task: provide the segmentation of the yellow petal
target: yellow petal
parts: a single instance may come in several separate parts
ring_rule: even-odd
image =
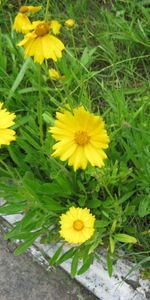
[[[87,159],[91,164],[92,166],[96,166],[101,167],[104,165],[103,158],[104,160],[104,156],[102,151],[98,150],[90,145],[89,143],[88,145],[86,145],[84,149],[85,155]]]
[[[51,29],[53,34],[56,35],[58,35],[60,33],[61,25],[57,20],[51,20],[50,25],[50,29]]]
[[[0,145],[9,145],[11,141],[15,141],[16,139],[15,135],[16,133],[14,130],[10,129],[1,129],[0,127]]]
[[[52,68],[50,68],[48,72],[49,73],[49,77],[53,80],[60,80],[61,79],[61,75],[60,74],[56,69]]]
[[[17,32],[25,34],[29,32],[30,31],[32,27],[30,26],[32,25],[29,19],[25,14],[20,13],[19,12],[15,18],[13,26],[13,29]]]
[[[51,35],[48,34],[46,35],[42,38],[42,42],[44,55],[46,59],[50,58],[54,60],[55,61],[57,61],[58,58],[62,57],[62,51],[64,48],[64,44],[57,38]]]
[[[76,148],[76,146],[74,142],[68,140],[68,143],[67,140],[62,140],[64,141],[61,141],[54,145],[53,148],[56,151],[51,155],[55,157],[60,156],[61,161],[62,160],[66,160],[63,158],[67,155],[69,155],[69,154],[74,152]],[[69,153],[68,150],[68,149],[71,149]]]
[[[3,128],[7,128],[15,124],[14,120],[16,117],[14,113],[11,113],[9,112],[5,109],[0,109],[0,126],[1,130]]]
[[[40,11],[42,8],[42,6],[28,6],[28,12],[34,13]]]
[[[74,170],[75,171],[80,168],[85,169],[87,165],[87,159],[84,153],[84,150],[82,146],[78,146],[76,149],[76,150],[71,156],[68,161],[68,165],[71,166],[73,166]]]

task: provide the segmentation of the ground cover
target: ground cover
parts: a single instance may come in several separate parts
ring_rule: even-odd
[[[21,5],[40,5],[40,1],[26,1],[26,3],[13,1],[2,1],[0,16],[1,23],[0,44],[0,98],[7,110],[16,114],[16,119],[12,129],[16,132],[16,141],[12,141],[8,146],[1,145],[0,172],[0,196],[6,199],[6,204],[0,208],[0,214],[24,213],[23,220],[16,223],[15,228],[5,237],[24,241],[16,251],[16,255],[26,250],[39,235],[42,243],[49,243],[53,241],[63,243],[56,254],[51,260],[51,264],[59,264],[66,259],[72,257],[71,275],[80,274],[88,268],[94,259],[99,259],[96,251],[103,247],[107,248],[107,257],[108,271],[111,276],[113,263],[120,256],[126,257],[136,263],[137,267],[144,268],[143,276],[149,277],[149,250],[150,246],[149,237],[150,189],[149,185],[150,163],[149,72],[149,63],[150,5],[149,1],[83,1],[63,1],[51,1],[48,17],[59,21],[62,26],[59,37],[65,46],[62,57],[55,62],[51,59],[44,61],[41,65],[37,63],[30,57],[25,60],[23,47],[18,47],[17,43],[23,39],[23,35],[14,31],[12,25]],[[109,147],[105,151],[108,157],[102,167],[93,166],[89,163],[84,170],[80,169],[75,170],[65,162],[51,156],[55,140],[48,128],[54,126],[56,112],[69,106],[71,112],[82,105],[84,109],[97,116],[102,116],[110,140]],[[65,256],[60,255],[65,241],[60,235],[60,216],[68,211],[71,206],[90,209],[90,213],[95,216],[94,233],[88,240],[80,245],[73,245]],[[30,16],[32,21],[44,19],[46,1],[42,10]],[[49,68],[54,68],[60,72],[59,81],[49,76]],[[71,28],[64,27],[64,22],[70,18],[75,20],[75,26]],[[78,270],[78,262],[81,258],[83,266]]]

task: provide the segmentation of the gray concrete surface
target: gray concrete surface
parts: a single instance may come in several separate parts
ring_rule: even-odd
[[[17,257],[13,256],[14,245],[13,245],[8,242],[3,240],[3,231],[0,223],[0,300],[96,300],[97,298],[85,289],[79,285],[76,281],[70,278],[62,269],[58,268],[48,272],[44,268],[33,261],[29,254],[23,254]]]

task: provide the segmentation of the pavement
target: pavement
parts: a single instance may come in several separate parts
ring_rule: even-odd
[[[13,252],[15,247],[12,243],[3,240],[3,227],[0,222],[0,300],[97,300],[97,298],[73,279],[66,273],[60,268],[54,268],[49,271],[45,270],[43,266],[40,265],[31,258],[28,252],[14,258]]]

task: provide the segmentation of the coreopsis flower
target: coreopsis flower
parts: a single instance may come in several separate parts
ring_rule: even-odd
[[[60,80],[61,79],[61,75],[60,72],[53,68],[50,68],[48,72],[49,72],[49,77],[53,80]]]
[[[16,139],[15,134],[16,134],[14,130],[8,128],[15,124],[14,120],[16,117],[17,116],[13,113],[8,112],[7,109],[3,108],[3,104],[4,103],[0,102],[0,146],[3,145],[9,145],[11,141],[15,141]]]
[[[41,10],[42,6],[21,6],[19,10],[19,12],[15,18],[13,26],[13,29],[17,32],[25,34],[29,32],[32,28],[32,24],[27,15],[26,14],[26,13],[30,13],[39,12],[37,11]]]
[[[50,127],[49,131],[57,142],[53,147],[54,151],[52,155],[54,157],[60,157],[60,160],[64,161],[68,160],[68,165],[73,167],[75,171],[80,168],[85,169],[87,166],[88,162],[93,166],[103,167],[104,161],[107,157],[103,149],[108,148],[109,138],[106,131],[104,127],[104,122],[102,117],[94,115],[93,113],[86,111],[84,107],[80,106],[72,111],[65,110],[61,112],[56,113],[56,119],[53,127]]]
[[[55,81],[62,80],[62,81],[66,79],[66,77],[65,76],[60,74],[60,72],[53,68],[50,68],[48,72],[49,74],[50,79],[54,80]]]
[[[33,56],[34,58],[34,62],[38,62],[39,64],[43,64],[44,59],[48,59],[50,58],[56,62],[58,58],[62,57],[62,52],[65,47],[61,40],[49,33],[50,29],[50,24],[49,22],[41,21],[35,21],[37,22],[33,22],[34,30],[25,35],[24,39],[20,42],[19,41],[18,46],[24,46],[25,50],[25,57]]]
[[[64,22],[66,23],[64,23],[67,28],[69,28],[69,29],[74,27],[75,25],[75,20],[71,19],[69,19]]]
[[[61,228],[59,232],[61,237],[63,237],[67,242],[76,244],[80,243],[84,243],[87,240],[91,238],[93,234],[95,229],[94,228],[95,217],[91,214],[89,209],[85,208],[84,209],[80,208],[71,207],[66,213],[61,215],[60,220]]]

